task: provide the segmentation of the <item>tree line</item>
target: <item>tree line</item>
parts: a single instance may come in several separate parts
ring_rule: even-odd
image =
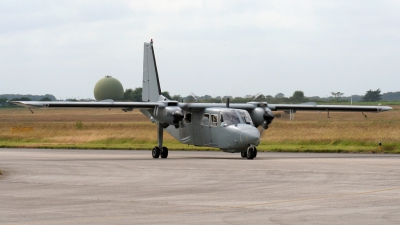
[[[318,101],[323,102],[330,101],[334,101],[338,102],[343,101],[350,101],[349,97],[343,97],[345,93],[337,92],[331,92],[332,96],[325,98],[321,98],[317,96],[313,97],[305,97],[304,91],[296,90],[291,97],[286,97],[283,93],[279,93],[274,96],[268,95],[259,94],[255,95],[246,95],[242,97],[222,96],[213,97],[209,95],[200,96],[190,95],[186,96],[176,95],[172,95],[167,91],[162,92],[162,95],[171,100],[175,100],[181,102],[205,102],[211,103],[226,102],[226,98],[230,98],[230,102],[235,103],[243,103],[253,101],[266,101],[270,103],[300,103],[312,101]],[[354,96],[353,101],[376,102],[382,100],[385,94],[381,94],[381,89],[374,90],[368,90],[364,96]],[[134,89],[126,89],[123,100],[128,101],[142,101],[142,88],[138,87]],[[396,92],[398,97],[397,100],[400,100],[400,92]],[[392,96],[394,94],[390,92]]]
[[[303,91],[299,90],[295,91],[291,97],[287,97],[282,93],[277,93],[275,96],[259,94],[253,95],[246,95],[242,97],[222,96],[218,96],[214,97],[209,95],[200,96],[190,95],[186,96],[176,95],[172,95],[167,91],[162,92],[162,95],[171,100],[175,100],[181,102],[194,102],[217,103],[226,102],[227,98],[230,98],[230,102],[235,103],[242,103],[254,101],[265,101],[269,103],[301,103],[313,101],[316,102],[349,102],[351,97],[352,101],[377,102],[382,100],[393,101],[400,100],[400,92],[389,92],[382,95],[380,89],[375,90],[368,90],[364,96],[358,96],[354,95],[350,97],[344,97],[344,93],[340,92],[331,92],[332,96],[325,98],[321,98],[317,96],[311,97],[306,97]],[[57,99],[52,95],[41,95],[0,95],[0,106],[7,106],[7,101],[56,101]],[[134,89],[126,89],[124,93],[122,101],[127,101],[142,102],[142,87],[138,87]],[[67,99],[67,101],[79,101],[76,99]],[[15,98],[9,99],[10,96]]]

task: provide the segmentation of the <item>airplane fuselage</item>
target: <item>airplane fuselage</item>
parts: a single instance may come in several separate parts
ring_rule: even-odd
[[[218,148],[228,152],[244,152],[250,145],[257,146],[260,141],[260,134],[258,130],[254,125],[249,114],[246,110],[223,108],[207,108],[197,111],[184,111],[185,116],[179,124],[178,129],[174,126],[168,126],[165,130],[180,142],[186,144],[200,146],[206,146]]]

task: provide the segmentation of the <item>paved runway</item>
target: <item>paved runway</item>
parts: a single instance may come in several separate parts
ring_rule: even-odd
[[[0,224],[400,224],[400,155],[330,154],[286,153],[259,153],[255,160],[242,159],[240,155],[220,152],[204,152],[170,151],[169,159],[151,159],[151,151],[59,150],[27,149],[0,149],[0,168],[4,174],[0,176]]]

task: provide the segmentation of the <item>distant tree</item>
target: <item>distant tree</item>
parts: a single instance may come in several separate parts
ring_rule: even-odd
[[[370,88],[370,90],[366,92],[365,96],[363,97],[363,101],[366,102],[375,102],[381,100],[382,98],[381,90],[379,89],[375,90],[377,91],[372,91]]]
[[[12,101],[31,101],[31,99],[26,97],[22,97],[20,98],[14,98],[10,100]]]
[[[395,101],[399,101],[400,99],[400,91],[396,91],[398,92],[388,92],[383,94],[382,96],[382,100]]]
[[[345,93],[337,92],[331,92],[332,96],[337,100],[335,101],[339,101],[339,100],[344,94]]]
[[[182,97],[179,95],[173,95],[171,99],[171,100],[175,100],[180,102],[181,100],[182,102]]]
[[[169,95],[171,94],[167,91],[163,91],[165,92],[161,92],[162,95],[168,99],[172,100],[171,99],[173,98]]]
[[[286,96],[282,93],[279,93],[275,95],[275,98],[283,98]]]
[[[197,102],[197,100],[194,96],[190,95],[189,95],[185,98],[185,102],[189,102],[187,103],[193,102]]]
[[[292,97],[291,98],[293,101],[300,102],[305,100],[304,93],[303,91],[298,90],[294,92]]]
[[[43,97],[45,98],[40,99],[40,101],[53,101],[49,98],[47,97]]]
[[[0,106],[2,106],[9,100],[7,98],[0,98]]]
[[[202,96],[201,98],[207,100],[212,99],[212,96],[208,95],[204,95],[206,96]]]
[[[142,100],[142,88],[138,87],[133,90],[134,89],[126,89],[126,91],[124,93],[123,98],[124,100],[128,100],[136,102],[141,102]]]

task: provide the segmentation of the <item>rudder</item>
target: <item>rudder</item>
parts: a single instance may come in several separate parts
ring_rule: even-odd
[[[145,102],[155,102],[159,101],[161,94],[161,89],[159,81],[158,73],[157,68],[154,52],[153,46],[153,42],[152,39],[150,43],[144,43],[144,47],[143,70],[143,77],[142,96],[142,100]]]

